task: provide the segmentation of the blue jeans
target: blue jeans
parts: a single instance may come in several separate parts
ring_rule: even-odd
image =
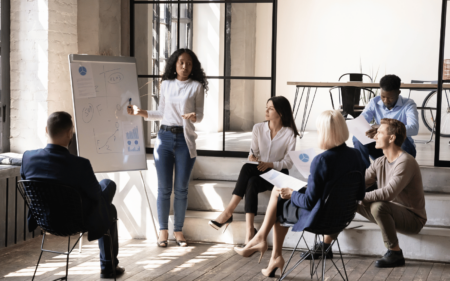
[[[104,271],[112,272],[111,259],[111,244],[110,239],[112,239],[112,250],[114,257],[114,262],[117,267],[119,262],[117,258],[118,254],[119,246],[118,239],[117,222],[118,221],[114,220],[109,229],[111,236],[105,235],[98,239],[98,244],[100,251],[100,261],[101,269]],[[104,179],[99,183],[102,190],[101,195],[110,206],[110,213],[111,217],[117,219],[117,211],[115,207],[112,203],[112,201],[116,191],[116,184],[112,181],[108,179]]]
[[[375,146],[375,142],[370,143],[366,145],[364,145],[358,140],[354,137],[353,136],[353,141],[354,147],[360,151],[363,161],[367,169],[370,165],[369,155],[372,160],[374,160],[384,155],[382,149],[376,149]],[[415,158],[416,156],[416,149],[413,143],[412,143],[407,137],[401,147],[402,149],[403,150],[411,155]]]
[[[161,130],[160,129],[154,151],[154,157],[158,180],[158,186],[157,207],[160,230],[168,230],[168,221],[170,209],[170,197],[172,193],[173,185],[175,195],[174,202],[174,232],[182,231],[184,223],[187,206],[187,199],[190,176],[195,162],[196,158],[191,158],[183,133],[175,134],[169,131]],[[175,179],[173,184],[173,171],[175,168]]]

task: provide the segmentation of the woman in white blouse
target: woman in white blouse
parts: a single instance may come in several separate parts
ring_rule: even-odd
[[[170,207],[170,197],[174,185],[174,234],[177,244],[183,247],[188,246],[181,230],[184,224],[187,200],[189,180],[197,154],[195,141],[197,137],[194,124],[202,121],[204,108],[204,92],[208,90],[208,84],[206,76],[196,55],[190,49],[181,49],[174,52],[167,61],[161,84],[159,104],[158,110],[154,111],[143,110],[134,105],[128,107],[128,113],[132,115],[140,115],[147,121],[162,120],[154,150],[154,157],[158,180],[157,210],[160,227],[158,246],[167,248],[168,242],[168,222]],[[173,185],[173,170],[175,166],[175,179]]]
[[[209,225],[218,230],[225,225],[227,227],[233,220],[233,212],[241,200],[245,197],[246,229],[246,233],[245,244],[254,237],[256,230],[254,227],[254,218],[257,214],[258,200],[258,193],[274,189],[273,185],[259,176],[272,168],[288,175],[288,170],[292,167],[293,163],[288,154],[289,151],[295,150],[296,138],[299,135],[295,123],[291,107],[289,102],[284,96],[277,96],[269,99],[266,105],[266,122],[259,123],[254,125],[253,130],[252,142],[249,155],[248,160],[253,161],[258,161],[259,165],[251,164],[244,164],[241,170],[230,202],[226,208],[216,219],[209,222]]]

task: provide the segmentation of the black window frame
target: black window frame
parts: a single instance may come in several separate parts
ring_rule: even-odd
[[[0,44],[1,66],[1,78],[0,101],[0,112],[1,132],[1,141],[0,145],[2,153],[10,151],[10,4],[10,0],[1,0],[1,40]]]
[[[177,31],[180,31],[180,4],[209,4],[214,3],[221,4],[225,4],[225,13],[224,34],[225,38],[224,43],[224,69],[223,76],[207,76],[208,79],[220,79],[224,81],[223,120],[223,129],[222,134],[223,138],[221,151],[215,150],[197,150],[197,155],[202,156],[233,157],[248,157],[248,151],[225,151],[225,145],[226,119],[229,114],[229,110],[226,110],[227,106],[227,98],[229,103],[229,95],[226,94],[231,80],[262,80],[271,81],[270,95],[272,97],[276,95],[276,57],[277,35],[277,14],[278,0],[216,0],[206,1],[202,0],[196,1],[177,0],[169,1],[165,0],[159,1],[144,1],[130,0],[130,56],[134,57],[135,53],[135,14],[135,5],[150,4],[178,4]],[[227,12],[233,3],[239,4],[248,3],[267,3],[272,4],[272,25],[271,76],[264,77],[252,76],[232,76],[230,67],[227,67],[227,52],[229,52],[229,41],[230,35],[227,31],[227,27],[229,27],[230,21],[227,16]],[[160,79],[162,75],[138,75],[138,78],[147,78]],[[177,32],[177,49],[180,45],[180,32]],[[146,154],[153,154],[153,148],[146,148]]]

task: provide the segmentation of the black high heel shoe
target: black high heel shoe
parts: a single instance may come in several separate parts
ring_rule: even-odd
[[[230,224],[233,222],[233,215],[224,223],[218,223],[217,221],[211,220],[210,220],[208,224],[215,229],[217,230],[221,229],[225,224],[225,228],[223,232],[224,233],[229,225]]]

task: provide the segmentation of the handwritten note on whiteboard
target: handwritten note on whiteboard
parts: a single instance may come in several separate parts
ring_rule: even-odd
[[[75,98],[87,98],[96,96],[95,85],[92,68],[90,63],[76,63],[71,65],[73,87],[74,87]]]

